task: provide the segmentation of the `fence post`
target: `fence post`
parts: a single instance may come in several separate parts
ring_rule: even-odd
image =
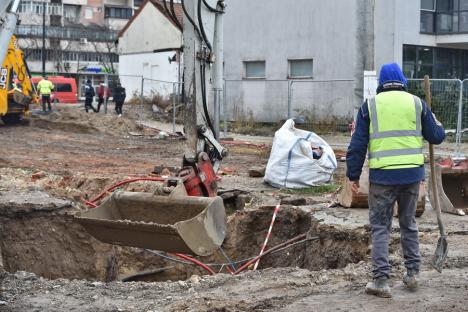
[[[173,133],[177,132],[176,131],[176,97],[177,83],[173,83],[173,98],[172,102],[173,106],[173,116],[172,125]]]
[[[461,152],[461,133],[462,123],[463,103],[463,81],[459,80],[460,84],[459,101],[458,113],[457,120],[456,141],[456,149],[455,153],[454,158],[463,158],[463,156]]]
[[[140,103],[143,107],[143,102],[144,98],[143,100],[144,92],[144,78],[142,75],[141,80],[141,86],[140,99]]]
[[[108,103],[107,90],[109,90],[108,74],[106,73],[104,77],[105,82],[104,80],[105,85],[103,89],[104,89],[104,95],[103,93],[104,99],[104,113],[107,114],[108,110]]]
[[[227,92],[226,81],[224,81],[223,96],[223,104],[222,109],[223,107],[223,137],[226,138],[227,136],[227,111],[226,113]]]
[[[290,119],[291,103],[291,81],[286,82],[288,83],[288,95],[287,112],[287,119]]]

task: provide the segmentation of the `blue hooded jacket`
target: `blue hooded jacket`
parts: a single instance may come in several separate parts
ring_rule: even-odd
[[[370,122],[367,102],[365,102],[359,110],[356,120],[356,127],[349,146],[346,157],[347,167],[346,175],[352,181],[359,180],[362,171],[362,167],[366,158],[367,150],[369,142],[369,130]],[[396,169],[369,169],[369,181],[372,183],[386,185],[393,185],[412,184],[424,180],[425,175],[424,166],[414,168]],[[393,63],[383,65],[380,72],[377,93],[389,91],[407,91],[407,81],[398,64]],[[438,125],[432,113],[422,99],[422,116],[421,120],[423,137],[431,144],[438,144],[442,143],[445,137],[445,132],[442,125]]]

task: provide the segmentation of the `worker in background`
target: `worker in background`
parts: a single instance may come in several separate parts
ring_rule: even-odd
[[[120,83],[118,83],[114,91],[114,96],[113,96],[115,104],[115,110],[118,115],[118,117],[121,117],[122,115],[122,109],[126,96],[126,92],[125,88],[122,87]]]
[[[97,112],[101,111],[100,110],[101,105],[106,101],[106,103],[107,103],[110,96],[110,91],[108,87],[105,83],[101,83],[99,87],[98,88],[98,101]]]
[[[48,106],[48,111],[51,111],[51,98],[50,100],[52,90],[54,89],[54,86],[52,82],[48,80],[48,76],[46,76],[38,82],[37,89],[41,97],[43,111],[46,112],[46,102]]]
[[[380,72],[378,89],[376,97],[366,101],[361,107],[357,115],[356,130],[352,137],[347,153],[347,176],[350,181],[353,194],[359,191],[359,181],[367,151],[369,163],[369,218],[372,236],[372,248],[373,280],[366,285],[366,293],[387,298],[391,297],[391,291],[388,283],[391,267],[389,260],[389,243],[394,203],[398,202],[398,212],[401,240],[406,270],[403,281],[407,288],[413,290],[417,288],[421,261],[420,256],[417,225],[415,217],[420,185],[425,177],[423,147],[423,138],[432,144],[441,144],[445,137],[444,128],[423,100],[407,92],[407,81],[397,63],[383,65]]]
[[[93,86],[92,85],[90,80],[89,79],[86,81],[85,88],[85,110],[87,113],[89,109],[94,110],[92,111],[97,112],[97,110],[93,107],[92,103],[95,95],[95,91]]]

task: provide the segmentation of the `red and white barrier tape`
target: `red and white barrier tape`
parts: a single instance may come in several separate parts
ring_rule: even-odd
[[[268,242],[269,238],[271,235],[272,229],[276,219],[276,217],[280,207],[280,203],[278,203],[275,208],[271,222],[268,232],[263,245],[260,252],[259,256],[261,256],[263,254]],[[253,270],[255,271],[257,268],[260,261],[260,257],[255,263]]]

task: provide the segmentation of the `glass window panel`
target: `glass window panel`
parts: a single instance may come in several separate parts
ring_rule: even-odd
[[[266,66],[265,61],[246,61],[248,62],[244,62],[245,66],[245,77],[248,78],[265,78],[265,68]]]
[[[468,0],[460,0],[459,6],[459,10],[468,10]]]
[[[423,47],[419,47],[418,51],[419,53],[419,60],[418,58],[419,64],[432,64],[433,62],[433,49],[431,48]]]
[[[404,45],[403,50],[403,61],[406,62],[416,62],[416,47],[414,46]]]
[[[290,71],[290,77],[312,77],[313,73],[313,60],[311,59],[306,59],[304,60],[291,60],[289,61]]]
[[[458,0],[438,0],[436,1],[437,5],[437,11],[451,11],[455,9],[454,4],[454,2],[458,3]]]
[[[453,29],[453,19],[451,14],[444,14],[441,13],[437,14],[437,32],[451,32]]]
[[[421,0],[421,9],[426,10],[434,10],[434,2],[436,1],[432,0]]]
[[[434,13],[425,11],[421,11],[420,18],[420,31],[422,32],[429,33],[433,33],[434,31]]]
[[[460,12],[459,19],[460,31],[463,32],[467,32],[468,30],[468,12]]]

